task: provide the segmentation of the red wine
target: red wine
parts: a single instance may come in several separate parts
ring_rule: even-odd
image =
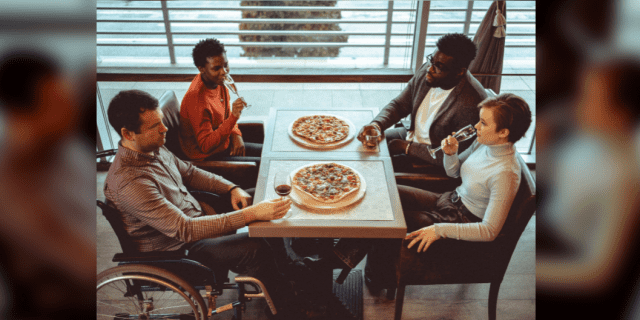
[[[290,194],[292,188],[288,185],[280,185],[275,188],[276,193],[281,196],[286,196],[289,194]]]

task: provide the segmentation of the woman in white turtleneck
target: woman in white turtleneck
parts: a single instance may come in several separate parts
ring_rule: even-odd
[[[409,234],[405,239],[413,239],[407,247],[411,248],[418,242],[418,252],[424,252],[435,241],[443,237],[472,241],[492,241],[499,233],[505,221],[519,186],[521,171],[514,143],[524,136],[531,123],[531,114],[528,104],[521,98],[512,94],[503,94],[496,97],[486,99],[479,104],[480,120],[475,126],[477,130],[477,138],[468,149],[458,155],[458,141],[450,135],[441,142],[444,153],[443,163],[447,174],[452,177],[461,177],[462,183],[456,190],[440,194],[416,188],[399,185],[398,189]],[[394,281],[394,262],[399,252],[399,247],[394,239],[356,239],[350,238],[340,240],[333,249],[333,254],[329,254],[320,259],[305,258],[305,263],[313,269],[354,267],[369,253],[365,269],[365,282],[370,289],[379,288]],[[425,144],[403,144],[406,154],[422,158],[431,157]],[[390,144],[406,142],[394,139]]]
[[[442,149],[445,154],[443,161],[447,174],[452,177],[461,177],[462,183],[455,191],[441,194],[404,186],[398,186],[407,223],[408,230],[416,230],[408,235],[405,239],[413,239],[408,246],[410,248],[419,242],[418,251],[423,253],[435,241],[441,238],[450,238],[473,241],[493,241],[499,233],[506,219],[520,182],[520,168],[514,143],[522,137],[531,123],[531,113],[527,104],[523,99],[512,94],[503,94],[497,97],[487,99],[479,104],[480,112],[480,121],[476,124],[477,138],[469,148],[458,156],[458,141],[451,136],[441,140]]]

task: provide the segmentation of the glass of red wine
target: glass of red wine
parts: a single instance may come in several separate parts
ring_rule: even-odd
[[[290,178],[290,173],[286,171],[277,171],[274,180],[274,188],[276,193],[283,199],[290,194],[292,190],[292,186]],[[288,218],[291,212],[291,210],[288,211],[283,218]]]
[[[284,197],[289,195],[292,189],[291,180],[290,182],[289,172],[283,171],[277,171],[274,180],[274,188],[276,192],[279,196]]]

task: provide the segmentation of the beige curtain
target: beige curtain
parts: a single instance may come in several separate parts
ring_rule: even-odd
[[[469,69],[470,73],[480,73],[484,74],[488,73],[497,74],[502,73],[505,42],[505,37],[495,37],[500,34],[500,30],[496,31],[499,27],[494,26],[494,22],[496,15],[496,8],[499,6],[501,12],[506,19],[506,1],[494,1],[489,8],[477,31],[473,41],[476,45],[478,49],[476,57],[470,64]],[[498,94],[500,92],[501,76],[475,76],[485,88],[491,89]],[[506,28],[506,25],[502,28]]]

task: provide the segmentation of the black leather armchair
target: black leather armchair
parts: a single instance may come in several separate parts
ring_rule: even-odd
[[[168,90],[159,98],[159,105],[164,115],[163,122],[168,129],[165,146],[179,158],[193,164],[202,169],[219,175],[245,189],[256,187],[260,158],[258,157],[231,157],[232,161],[192,161],[188,159],[182,150],[179,139],[180,115],[180,105],[173,90]],[[264,139],[264,126],[262,122],[243,122],[240,120],[238,124],[243,134],[243,139],[247,142],[251,142],[262,143]]]
[[[439,240],[432,244],[426,252],[417,254],[415,247],[407,249],[408,241],[404,241],[396,268],[397,284],[398,290],[395,311],[395,319],[400,320],[402,312],[405,288],[408,285],[448,284],[477,283],[490,283],[488,315],[490,320],[496,318],[497,299],[500,286],[517,243],[524,230],[536,209],[535,181],[524,161],[518,156],[521,167],[521,182],[506,221],[499,235],[493,242],[474,242],[450,239]]]

